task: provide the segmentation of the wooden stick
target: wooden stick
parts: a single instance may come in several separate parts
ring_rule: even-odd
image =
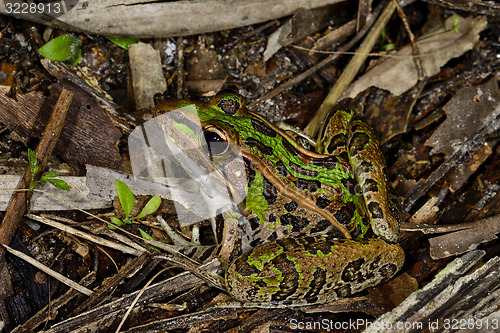
[[[3,286],[0,290],[0,299],[3,299],[12,292],[10,277],[6,268],[5,255],[5,249],[2,245],[9,245],[14,234],[22,220],[22,218],[29,206],[29,202],[33,192],[31,191],[16,191],[13,195],[11,202],[0,225],[0,285]],[[40,166],[34,180],[38,180],[45,168],[55,146],[60,134],[73,97],[73,93],[63,89],[56,104],[36,151],[36,157],[40,162]],[[30,174],[31,166],[28,166],[17,188],[20,189],[28,189],[31,182]]]

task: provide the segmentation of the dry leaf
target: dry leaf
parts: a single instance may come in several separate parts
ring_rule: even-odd
[[[467,138],[476,133],[482,128],[490,124],[500,113],[500,92],[497,86],[498,79],[494,77],[486,83],[472,87],[467,87],[460,89],[457,93],[443,108],[447,114],[447,118],[425,143],[433,148],[431,152],[433,154],[441,152],[447,155],[451,155],[456,149],[460,149]]]
[[[462,18],[456,15],[447,19],[444,24],[432,30],[427,36],[433,36],[427,38],[423,37],[416,43],[420,53],[424,75],[430,77],[438,73],[441,67],[451,59],[459,56],[471,49],[479,39],[479,33],[486,27],[487,21],[486,17],[468,18]],[[392,57],[378,65],[372,69],[348,87],[342,97],[355,97],[359,92],[363,91],[369,87],[373,86],[390,91],[394,95],[401,95],[415,85],[418,80],[418,74],[417,70],[410,46],[405,46]],[[452,30],[448,31],[453,25],[456,16],[458,19],[458,33]]]

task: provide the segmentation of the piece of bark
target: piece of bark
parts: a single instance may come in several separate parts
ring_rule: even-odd
[[[128,134],[138,125],[142,123],[142,119],[137,119],[137,116],[131,113],[119,112],[117,110],[118,106],[106,92],[99,86],[95,84],[96,78],[94,77],[89,77],[89,73],[78,67],[72,67],[64,62],[56,61],[52,61],[48,59],[41,59],[40,62],[47,71],[61,82],[68,81],[72,83],[92,96],[105,111],[113,123],[115,127],[119,128],[123,133]]]
[[[454,309],[454,313],[448,313],[447,317],[443,316],[443,312],[448,312],[451,307],[456,301],[457,298],[468,299],[470,291],[467,287],[472,285],[481,286],[480,282],[481,274],[476,275],[477,271],[469,275],[465,275],[484,255],[485,251],[475,250],[453,261],[435,277],[432,281],[422,288],[413,293],[395,309],[381,316],[375,321],[370,324],[364,332],[370,333],[379,332],[386,332],[389,325],[393,327],[398,323],[406,323],[416,325],[422,325],[422,327],[413,326],[414,331],[428,331],[435,320],[438,316],[440,318],[439,323],[440,329],[444,323],[443,319],[450,319],[450,326],[452,320],[462,313],[459,309]],[[483,267],[478,270],[487,271],[490,267]],[[498,258],[494,258],[492,264],[498,263]],[[482,316],[489,314],[483,313]]]
[[[435,260],[457,255],[476,249],[481,243],[485,243],[497,239],[497,235],[500,231],[500,216],[496,215],[473,223],[473,227],[468,229],[458,231],[431,238],[429,239],[430,247],[430,256]]]
[[[32,331],[44,323],[49,320],[53,320],[57,315],[59,309],[67,305],[67,304],[78,296],[80,296],[80,293],[74,289],[70,288],[67,292],[58,298],[52,301],[46,306],[40,310],[28,320],[14,329],[11,333],[19,333],[23,332]],[[96,272],[91,272],[78,283],[85,287],[89,287],[96,279]],[[0,329],[1,332],[1,326]]]
[[[158,93],[163,93],[167,88],[167,84],[163,73],[161,60],[159,51],[154,49],[150,44],[140,43],[129,45],[129,57],[131,73],[131,81],[135,104],[137,110],[151,110],[155,107],[154,95]]]
[[[86,183],[86,177],[64,176],[58,177],[70,186],[70,191],[63,191],[47,183],[36,188],[54,196],[50,196],[40,192],[35,192],[31,200],[30,210],[35,211],[39,211],[46,210],[50,211],[65,210],[74,210],[76,207],[80,209],[91,209],[108,208],[112,206],[111,198],[105,201],[102,197],[90,192],[90,190]],[[14,191],[7,191],[15,189],[20,180],[21,176],[15,175],[0,175],[0,211],[6,211],[10,198]],[[114,186],[111,182],[107,186]]]
[[[466,139],[483,128],[490,125],[496,118],[500,116],[500,90],[498,87],[500,76],[494,75],[491,79],[481,84],[474,86],[461,88],[443,108],[446,113],[447,118],[424,144],[433,148],[430,154],[443,153],[448,156],[458,150],[470,151],[471,147],[466,143]]]
[[[47,16],[29,13],[16,15],[8,13],[4,7],[0,5],[0,13],[68,30],[84,32],[106,36],[127,37],[141,37],[145,38],[193,35],[245,26],[291,15],[300,8],[310,9],[344,1],[346,0],[279,0],[237,1],[229,0],[157,2],[138,0],[103,0],[99,1],[79,1],[76,7],[54,20],[48,20]]]
[[[50,115],[51,106],[55,104],[55,100],[61,89],[66,89],[74,94],[73,102],[68,112],[68,117],[61,134],[61,138],[57,144],[54,153],[60,156],[75,168],[83,168],[84,164],[89,164],[117,169],[124,169],[121,157],[117,148],[117,144],[122,134],[113,124],[105,111],[93,97],[78,87],[66,81],[50,86],[51,95],[47,98],[40,92],[32,92],[25,95],[17,95],[17,101],[0,93],[0,120],[10,129],[12,137],[17,141],[27,144],[31,138],[39,138]]]

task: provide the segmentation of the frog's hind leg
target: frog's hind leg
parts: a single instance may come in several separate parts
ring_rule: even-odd
[[[385,162],[378,143],[372,130],[360,117],[354,115],[349,123],[348,132],[348,151],[350,163],[353,167],[356,179],[361,189],[370,219],[372,228],[375,234],[390,242],[397,242],[399,238],[399,222],[390,210],[390,205],[387,190],[387,182],[385,172]]]
[[[319,240],[315,237],[301,237],[281,239],[261,245],[237,258],[231,265],[226,275],[226,284],[228,292],[239,301],[245,302],[245,306],[260,307],[273,307],[277,304],[288,304],[294,306],[310,304],[322,304],[351,295],[367,288],[388,280],[402,267],[404,260],[404,252],[398,244],[391,244],[379,238],[366,239],[358,241],[352,240]]]

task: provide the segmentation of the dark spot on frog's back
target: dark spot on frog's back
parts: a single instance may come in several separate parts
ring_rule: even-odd
[[[277,161],[275,165],[277,170],[281,176],[286,177],[288,176],[288,171],[286,167],[282,161],[280,160],[278,161]]]
[[[347,265],[344,269],[342,273],[342,280],[347,282],[348,281],[354,281],[358,280],[359,282],[363,278],[363,274],[361,268],[365,262],[365,258],[360,258],[360,259],[350,262]]]
[[[327,207],[331,202],[326,196],[322,195],[323,196],[319,196],[316,201],[316,206],[321,209],[323,209]]]
[[[277,239],[277,234],[278,233],[274,232],[267,238],[267,241],[271,242]]]
[[[316,233],[324,231],[328,228],[332,227],[332,226],[331,222],[325,219],[323,219],[318,222],[315,227],[314,227],[310,229],[310,233]],[[333,238],[337,239],[341,238],[345,238],[345,237],[339,230],[335,228],[334,231],[329,231],[332,237]]]
[[[254,248],[264,243],[266,241],[260,238],[256,238],[250,242],[249,245],[250,247]]]
[[[287,203],[284,205],[285,209],[289,212],[291,212],[297,209],[298,205],[295,201],[292,200],[291,202]]]
[[[316,177],[319,173],[316,171],[307,169],[295,163],[290,161],[289,163],[290,169],[291,169],[298,173],[302,175],[313,177]]]
[[[368,162],[364,161],[357,167],[357,172],[360,174],[371,172],[373,169],[373,164]]]
[[[250,147],[256,147],[259,152],[265,155],[269,156],[273,155],[273,151],[271,147],[269,147],[257,140],[251,137],[250,137],[245,140],[245,144]]]
[[[295,232],[301,231],[304,228],[309,225],[309,221],[305,218],[302,218],[302,217],[289,214],[285,214],[280,217],[280,221],[282,225],[286,226],[287,225],[291,225],[292,227],[292,231]]]
[[[368,203],[367,207],[371,214],[372,218],[383,218],[384,216],[379,204],[377,202],[373,202]]]
[[[378,192],[378,184],[375,180],[368,178],[363,181],[363,187],[364,191],[371,192]]]
[[[331,138],[329,144],[327,148],[327,151],[331,153],[335,152],[336,149],[340,147],[345,147],[346,145],[346,135],[341,133],[340,133]]]
[[[277,133],[277,132],[261,121],[255,118],[251,118],[251,122],[253,129],[269,137],[276,137]]]
[[[307,190],[311,192],[315,192],[320,188],[321,184],[319,180],[310,180],[299,178],[297,178],[295,182],[296,187],[302,190]]]
[[[287,258],[287,256],[283,253],[272,260],[272,266],[280,271],[283,277],[283,279],[280,284],[280,291],[272,295],[272,301],[282,301],[287,299],[291,295],[298,289],[299,277],[295,264]]]
[[[332,247],[333,243],[325,241],[321,242],[312,242],[304,244],[304,247],[306,251],[310,253],[315,255],[319,252],[320,252],[324,255],[329,255],[332,251]]]
[[[379,269],[380,274],[384,277],[384,280],[388,280],[389,279],[395,274],[397,270],[397,266],[393,264],[386,264]]]
[[[336,211],[334,215],[338,222],[344,225],[346,225],[350,223],[356,209],[356,205],[352,202],[348,202],[338,210]]]
[[[307,301],[311,303],[315,303],[317,301],[317,297],[325,284],[326,278],[326,271],[320,267],[317,267],[314,272],[314,277],[310,283],[309,286],[309,290],[304,296],[304,297]]]
[[[366,133],[362,132],[355,132],[349,143],[349,154],[352,156],[356,155],[358,152],[364,149],[366,144],[370,142],[370,138]]]
[[[250,251],[245,254],[241,256],[237,259],[236,260],[234,264],[236,265],[238,273],[242,275],[243,276],[249,276],[253,274],[257,274],[260,272],[259,271],[255,266],[248,264],[248,257],[252,252]]]
[[[249,159],[245,157],[243,157],[247,178],[248,179],[247,184],[250,187],[255,177],[255,169],[253,166],[253,165]]]
[[[336,157],[334,156],[327,156],[329,157],[321,158],[317,158],[312,160],[312,163],[315,165],[320,166],[326,169],[333,169],[336,167],[337,163],[338,162]]]
[[[292,156],[296,156],[299,154],[297,149],[284,137],[282,137],[282,143],[284,147]]]
[[[352,294],[352,290],[349,284],[345,284],[347,285],[342,286],[337,289],[337,293],[338,297],[346,297],[351,295]]]
[[[266,178],[264,178],[263,183],[263,195],[268,205],[270,205],[274,203],[277,197],[277,191],[274,185]]]
[[[350,176],[347,178],[343,178],[341,181],[341,182],[349,192],[349,193],[354,194],[356,191],[356,187],[357,183],[355,179]]]
[[[252,230],[253,230],[257,229],[260,225],[260,221],[258,217],[255,217],[248,220],[248,221]]]

